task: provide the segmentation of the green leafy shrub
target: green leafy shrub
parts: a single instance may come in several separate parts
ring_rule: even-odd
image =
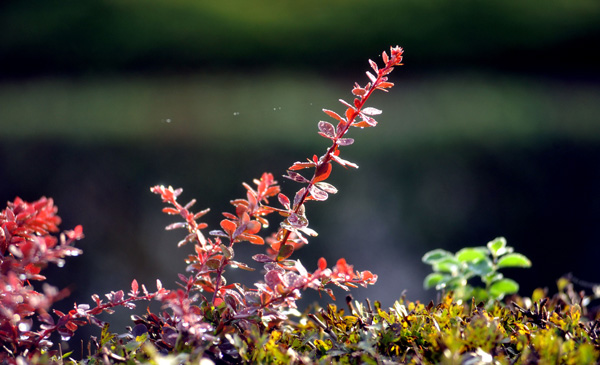
[[[518,293],[519,287],[518,283],[512,279],[506,278],[498,270],[504,268],[516,267],[527,268],[531,266],[531,261],[523,255],[515,252],[513,248],[507,245],[505,238],[500,237],[491,241],[484,247],[472,247],[464,248],[454,254],[441,249],[435,249],[425,254],[422,259],[423,262],[432,266],[433,272],[424,279],[424,287],[428,289],[434,287],[438,290],[449,290],[454,292],[455,298],[462,300],[473,298],[479,301],[501,300],[505,295]],[[476,287],[469,284],[469,280],[478,277],[485,287]]]

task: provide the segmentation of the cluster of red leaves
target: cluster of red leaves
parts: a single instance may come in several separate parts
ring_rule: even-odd
[[[103,322],[94,317],[103,312],[112,312],[112,307],[123,306],[129,308],[135,308],[134,301],[149,300],[158,295],[164,295],[168,293],[158,282],[158,290],[150,294],[142,284],[143,295],[140,295],[137,280],[132,282],[131,290],[126,297],[123,291],[107,293],[108,303],[101,300],[98,295],[93,295],[94,307],[84,304],[76,305],[67,314],[53,308],[56,319],[49,312],[53,303],[69,294],[67,290],[60,290],[44,282],[47,278],[39,272],[51,263],[63,266],[65,257],[79,255],[82,251],[72,245],[84,237],[81,226],[62,232],[57,237],[51,234],[59,232],[58,226],[61,221],[52,200],[43,197],[35,202],[29,203],[17,198],[6,207],[0,214],[0,362],[5,363],[15,363],[19,357],[25,361],[52,347],[50,336],[55,332],[59,333],[63,340],[68,340],[80,326],[90,323],[103,326]],[[42,282],[42,293],[35,289],[31,281]]]
[[[65,257],[78,255],[82,252],[72,244],[83,237],[82,229],[79,225],[73,230],[63,232],[57,237],[51,234],[59,232],[58,226],[61,221],[52,200],[44,197],[30,204],[18,198],[8,203],[6,208],[0,212],[0,342],[2,346],[0,353],[0,360],[5,361],[15,355],[36,352],[39,346],[50,346],[45,328],[35,332],[33,318],[36,313],[41,316],[49,316],[47,312],[53,303],[68,294],[44,283],[40,292],[33,288],[31,281],[43,281],[47,279],[39,273],[50,263],[63,266]],[[60,323],[57,329],[65,330],[67,323]]]
[[[347,290],[358,285],[366,286],[376,282],[377,276],[369,271],[358,272],[342,258],[329,269],[324,258],[319,259],[316,271],[310,272],[298,261],[289,259],[296,249],[308,243],[306,236],[317,236],[316,232],[308,227],[305,205],[306,201],[323,201],[338,190],[326,181],[332,170],[332,161],[348,168],[358,166],[341,158],[339,147],[353,144],[353,139],[344,137],[350,127],[371,127],[377,124],[373,117],[382,111],[364,105],[374,90],[386,90],[394,85],[386,78],[396,65],[401,65],[403,49],[393,46],[390,55],[383,53],[384,68],[379,69],[375,62],[369,61],[375,74],[367,72],[370,81],[363,87],[356,84],[352,91],[356,97],[352,104],[342,101],[347,108],[343,117],[329,109],[323,112],[337,120],[337,127],[323,121],[318,123],[319,134],[332,141],[332,145],[324,155],[293,164],[284,177],[306,185],[296,192],[293,200],[281,192],[272,174],[266,173],[254,181],[255,187],[245,184],[246,198],[231,201],[236,212],[225,212],[219,229],[210,231],[208,237],[200,231],[208,225],[198,221],[209,209],[196,213],[190,211],[195,199],[182,206],[177,200],[183,189],[160,186],[151,187],[151,191],[159,195],[168,206],[163,209],[165,213],[182,217],[183,221],[171,224],[166,229],[184,228],[188,230],[187,237],[178,244],[193,243],[195,252],[187,258],[189,276],[179,275],[181,289],[161,296],[160,300],[173,311],[173,315],[163,314],[160,318],[151,314],[137,320],[137,324],[144,324],[149,331],[157,336],[157,341],[162,348],[173,346],[165,335],[176,331],[198,341],[206,339],[208,331],[218,337],[234,328],[245,330],[257,325],[274,326],[286,319],[285,309],[295,308],[302,291],[308,288],[326,292],[335,299],[332,290],[325,285],[332,284]],[[256,282],[254,288],[247,288],[237,283],[227,284],[224,275],[226,268],[236,268],[250,271],[255,270],[245,263],[234,260],[234,244],[244,241],[259,245],[267,244],[266,253],[254,255],[253,260],[262,264],[265,272],[262,280]],[[277,231],[266,237],[259,232],[270,225],[266,217],[272,213],[277,213],[284,218]],[[312,178],[307,178],[295,171],[310,168],[314,169]],[[283,208],[270,206],[268,201],[275,196]],[[219,307],[218,322],[214,320],[213,309]],[[212,301],[205,298],[203,293],[212,293]]]
[[[150,292],[134,280],[128,293],[121,291],[107,293],[105,303],[96,293],[92,296],[95,306],[76,304],[67,314],[53,309],[57,321],[48,312],[53,302],[67,294],[45,284],[42,293],[35,290],[29,280],[44,281],[45,277],[39,273],[49,262],[63,266],[63,257],[82,253],[72,244],[83,237],[81,225],[56,237],[60,220],[51,199],[43,198],[33,204],[17,199],[0,214],[0,337],[2,349],[0,361],[14,363],[18,357],[28,359],[52,347],[49,336],[57,331],[64,340],[70,338],[79,326],[90,323],[107,328],[96,316],[102,312],[112,313],[115,307],[135,308],[135,301],[157,299],[163,303],[164,311],[158,315],[148,311],[147,315],[134,317],[135,327],[130,331],[133,336],[144,334],[163,352],[172,351],[183,343],[193,348],[197,344],[203,353],[218,359],[235,354],[229,345],[220,339],[232,332],[245,333],[254,329],[276,326],[286,319],[286,309],[295,308],[302,291],[308,288],[326,292],[335,299],[332,290],[326,287],[330,283],[348,291],[348,287],[367,286],[376,282],[377,276],[368,271],[358,272],[342,258],[329,269],[324,258],[318,259],[316,271],[310,272],[297,260],[289,259],[295,250],[309,242],[306,237],[318,234],[308,226],[305,205],[306,201],[323,201],[338,190],[326,181],[332,170],[332,161],[348,168],[359,166],[341,158],[339,147],[353,144],[353,139],[345,137],[350,127],[370,127],[378,124],[372,117],[381,113],[377,108],[363,107],[374,90],[387,90],[394,85],[386,80],[394,66],[401,65],[403,49],[392,46],[390,55],[383,51],[384,67],[380,69],[375,62],[369,61],[375,74],[367,72],[370,81],[363,88],[357,83],[351,92],[356,96],[352,104],[340,100],[347,108],[343,116],[329,110],[323,111],[338,122],[336,126],[324,121],[318,123],[319,134],[333,142],[324,155],[293,164],[284,177],[306,185],[297,192],[292,200],[282,193],[272,174],[265,173],[251,185],[245,184],[246,198],[233,200],[234,213],[225,212],[219,229],[210,231],[208,237],[201,231],[209,226],[199,221],[209,210],[192,213],[195,199],[183,206],[176,200],[183,190],[160,186],[150,188],[168,204],[162,212],[182,217],[183,221],[170,224],[166,229],[186,228],[189,234],[177,245],[194,244],[194,253],[186,258],[188,276],[180,274],[179,290],[166,290],[158,280],[156,292]],[[227,284],[224,274],[227,267],[253,271],[252,267],[234,259],[234,244],[244,241],[266,246],[266,253],[254,255],[253,260],[263,265],[264,278],[256,282],[254,288],[248,288],[237,283]],[[266,216],[276,212],[284,218],[276,232],[265,236],[259,231],[270,226]],[[313,177],[308,179],[296,171],[313,168]],[[276,197],[282,208],[269,206],[269,199]],[[33,330],[33,317],[36,313],[40,330]],[[212,299],[205,298],[204,293],[212,293]],[[97,356],[108,356],[106,349]]]

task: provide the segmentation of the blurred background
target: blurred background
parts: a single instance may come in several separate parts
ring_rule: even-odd
[[[72,289],[73,295],[55,306],[69,310],[73,302],[90,303],[90,295],[128,288],[134,278],[154,289],[156,277],[172,289],[191,247],[176,248],[184,231],[164,232],[163,227],[177,219],[161,213],[162,201],[148,190],[157,183],[183,188],[182,202],[197,198],[197,209],[212,208],[205,221],[217,228],[222,211],[232,211],[228,201],[245,195],[241,182],[250,182],[267,170],[280,177],[291,163],[325,152],[327,141],[317,135],[317,121],[327,119],[320,109],[344,110],[338,98],[350,99],[353,82],[365,84],[369,58],[381,63],[381,52],[396,44],[405,48],[405,64],[390,75],[396,86],[388,93],[374,94],[369,104],[383,110],[377,128],[350,131],[357,143],[342,150],[343,157],[361,166],[352,172],[335,165],[330,181],[340,190],[325,203],[308,203],[307,216],[319,236],[297,254],[311,271],[321,255],[331,263],[343,256],[359,270],[369,269],[380,276],[377,286],[351,291],[356,299],[380,300],[387,307],[405,291],[408,299],[429,302],[436,294],[421,287],[429,268],[419,261],[424,253],[436,247],[454,251],[466,246],[480,246],[500,235],[533,261],[533,268],[505,272],[519,282],[523,296],[540,286],[555,290],[555,280],[569,271],[582,280],[600,283],[597,265],[600,254],[600,76],[599,70],[600,2],[593,0],[558,1],[476,0],[443,1],[413,0],[252,1],[144,0],[33,1],[21,0],[0,3],[0,202],[19,197],[31,201],[43,196],[54,197],[66,230],[82,223],[86,237],[79,245],[85,254],[69,260],[63,269],[48,268],[49,283]],[[263,252],[264,247],[240,244],[235,259],[253,265],[250,255]],[[262,274],[228,271],[228,278],[251,285]],[[300,185],[279,178],[284,193],[292,197]],[[115,316],[121,320],[113,330],[122,331],[130,312],[122,308]],[[300,306],[329,300],[308,292]],[[343,305],[344,292],[337,291],[339,305]],[[144,313],[145,304],[141,303],[136,313]]]

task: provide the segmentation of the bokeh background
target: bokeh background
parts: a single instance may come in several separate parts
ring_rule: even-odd
[[[357,300],[367,297],[389,305],[405,291],[408,300],[430,301],[436,294],[421,287],[429,268],[419,261],[427,250],[482,245],[500,235],[533,261],[533,269],[506,271],[521,284],[521,293],[528,296],[535,287],[555,288],[555,281],[568,271],[588,282],[600,282],[597,266],[600,258],[600,77],[599,71],[600,3],[596,0],[552,1],[533,0],[445,1],[413,0],[252,1],[146,0],[31,1],[21,0],[0,3],[0,201],[54,197],[66,230],[82,223],[87,238],[79,243],[85,255],[70,259],[63,269],[47,269],[51,284],[72,289],[73,295],[56,306],[68,310],[74,302],[90,302],[90,294],[128,288],[132,278],[153,288],[156,277],[171,289],[191,247],[176,248],[184,232],[162,230],[174,219],[161,213],[162,203],[148,188],[160,183],[184,188],[182,200],[197,199],[197,209],[212,208],[206,220],[215,228],[232,199],[245,195],[241,182],[250,182],[267,170],[280,177],[291,163],[324,152],[328,142],[317,135],[317,121],[326,119],[321,108],[343,111],[339,98],[349,99],[353,82],[366,83],[367,59],[381,62],[380,53],[395,44],[405,48],[405,64],[390,76],[396,86],[390,92],[373,95],[370,105],[383,110],[376,128],[350,131],[357,142],[342,152],[361,167],[356,171],[335,167],[330,181],[341,191],[324,203],[307,204],[308,218],[320,235],[297,254],[311,270],[322,255],[331,263],[343,256],[359,270],[370,269],[380,276],[376,286],[351,292]],[[241,244],[235,257],[252,265],[251,254],[263,252],[263,247]],[[228,278],[250,284],[262,274],[230,271]],[[293,195],[300,185],[279,179],[286,195]],[[131,312],[120,310],[115,330],[121,330]],[[309,292],[301,305],[328,301]]]

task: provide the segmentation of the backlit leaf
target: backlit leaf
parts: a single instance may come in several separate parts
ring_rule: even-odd
[[[371,72],[367,71],[366,73],[369,78],[371,81],[371,82],[375,83],[375,82],[377,79]]]
[[[225,219],[221,221],[220,224],[224,231],[230,236],[234,233],[237,227],[236,223],[227,219]]]
[[[292,166],[287,169],[290,170],[298,170],[308,168],[315,167],[315,163],[313,162],[295,162]]]
[[[422,262],[426,263],[427,264],[432,264],[443,259],[454,257],[454,255],[450,252],[440,249],[434,249],[434,250],[427,252],[422,258]]]
[[[239,268],[243,270],[250,271],[254,271],[255,269],[243,263],[236,261],[230,260],[229,263],[230,266],[234,268]]]
[[[503,255],[506,251],[506,247],[507,243],[505,238],[503,237],[499,237],[487,243],[487,246],[495,257]]]
[[[500,299],[506,295],[511,294],[517,293],[519,289],[519,285],[514,280],[506,278],[495,282],[489,287],[489,292],[492,297]]]
[[[531,267],[531,261],[525,256],[521,254],[517,253],[510,253],[503,256],[499,259],[497,264],[498,268],[509,267],[519,267],[526,268]]]
[[[486,258],[488,255],[487,250],[479,248],[464,248],[456,253],[455,257],[461,262],[471,262]]]
[[[363,109],[360,111],[364,114],[373,116],[374,115],[378,115],[382,113],[382,111],[378,109],[371,107],[367,107]]]
[[[439,273],[432,273],[428,275],[427,275],[425,279],[423,284],[425,289],[428,289],[436,287],[439,284],[451,278],[450,277],[450,276],[445,274]]]
[[[321,257],[318,261],[318,266],[319,270],[323,271],[324,270],[327,268],[327,263],[325,258]]]
[[[359,96],[364,96],[366,94],[366,90],[363,88],[355,87],[352,91],[353,94]]]
[[[354,143],[354,139],[350,138],[341,138],[337,140],[337,144],[340,146],[346,146],[350,145]]]
[[[281,247],[280,248],[279,253],[278,251],[277,261],[280,261],[288,258],[289,257],[290,257],[294,250],[294,246],[290,244],[286,244]]]
[[[309,188],[310,193],[312,197],[313,198],[318,201],[324,201],[328,198],[328,194],[324,191],[318,188],[314,185],[311,185]]]
[[[335,112],[330,110],[324,109],[323,108],[323,112],[324,112],[331,117],[339,121],[344,121],[344,119],[339,115]]]
[[[315,182],[326,180],[329,176],[332,170],[332,165],[328,161],[328,163],[318,166],[313,180]]]
[[[325,182],[317,182],[315,185],[321,189],[328,193],[335,194],[338,192],[337,188],[330,184]]]
[[[294,198],[293,207],[294,208],[296,208],[301,202],[305,193],[306,189],[307,188],[301,188],[296,194]]]
[[[302,183],[307,183],[310,181],[300,174],[293,171],[289,171],[286,173],[288,174],[283,176],[294,181]]]
[[[290,202],[289,198],[285,195],[281,193],[278,195],[278,199],[281,205],[285,207],[286,209],[290,209]]]
[[[253,256],[252,255],[252,259],[256,261],[261,263],[265,263],[274,262],[273,258],[270,257],[270,256],[263,254],[257,254]]]
[[[325,136],[330,138],[334,138],[336,134],[335,131],[335,127],[330,123],[324,121],[320,121],[318,124],[319,131]]]

